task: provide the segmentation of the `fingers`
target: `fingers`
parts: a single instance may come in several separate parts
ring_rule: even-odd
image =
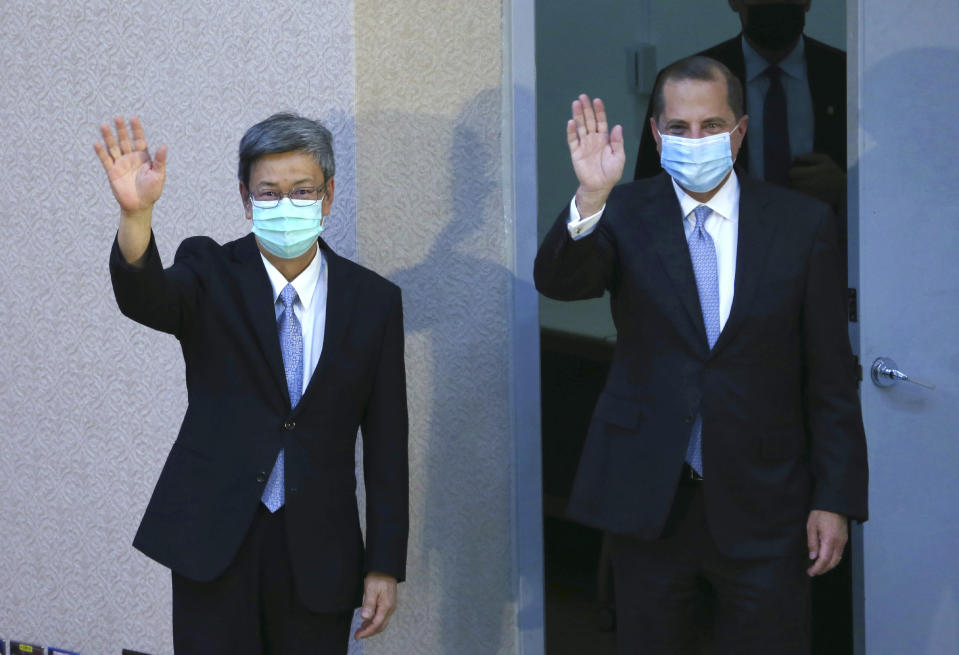
[[[597,128],[596,113],[593,105],[596,101],[595,99],[591,105],[589,97],[585,94],[581,94],[579,99],[583,106],[583,111],[587,132],[588,133],[597,133]]]
[[[821,512],[813,511],[807,523],[807,545],[809,549],[809,558],[815,562],[807,571],[808,575],[813,576],[820,575],[829,571],[836,567],[841,560],[848,536],[845,518],[839,515],[827,512]]]
[[[116,116],[114,120],[116,129],[119,147],[121,154],[128,154],[133,151],[132,144],[125,120],[122,116]]]
[[[130,125],[133,136],[133,149],[136,151],[148,151],[147,143],[141,121],[138,116],[135,116],[130,119]]]
[[[593,111],[591,112],[594,116],[595,130],[599,133],[605,133],[608,129],[608,124],[603,101],[599,98],[593,99]]]
[[[587,97],[585,95],[581,95],[579,99],[573,101],[572,106],[572,116],[575,123],[577,136],[581,142],[587,135],[586,122],[584,111],[584,106],[581,98]]]
[[[108,153],[102,144],[95,142],[93,146],[96,153],[105,171],[109,172],[114,162],[113,158]]]
[[[106,123],[102,123],[100,127],[101,134],[106,152],[113,162],[121,156],[121,152],[110,126]]]
[[[574,119],[570,119],[567,123],[567,140],[570,151],[572,152],[579,146],[579,137],[577,133],[577,125]]]
[[[354,636],[357,640],[373,636],[385,630],[389,623],[390,618],[396,607],[395,593],[391,592],[389,586],[370,584],[366,589],[361,610],[361,617],[365,620]]]
[[[167,157],[168,149],[166,145],[162,145],[158,149],[153,157],[152,164],[153,169],[160,175],[165,175],[165,166]]]
[[[615,125],[610,134],[610,146],[614,154],[625,156],[624,147],[623,129],[621,125]]]

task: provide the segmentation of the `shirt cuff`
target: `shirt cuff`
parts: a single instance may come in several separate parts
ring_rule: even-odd
[[[585,218],[581,217],[575,202],[575,195],[570,204],[570,209],[569,218],[567,222],[567,227],[570,237],[574,240],[578,240],[587,236],[593,232],[601,217],[605,209],[605,203],[599,211]]]

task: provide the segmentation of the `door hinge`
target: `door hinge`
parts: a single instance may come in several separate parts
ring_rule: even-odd
[[[857,292],[857,288],[847,288],[847,295],[848,317],[848,322],[854,323],[858,322],[858,313]]]

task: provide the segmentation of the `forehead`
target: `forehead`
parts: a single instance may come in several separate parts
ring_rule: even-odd
[[[292,151],[264,155],[256,159],[251,165],[249,178],[251,187],[263,184],[268,184],[281,186],[285,184],[308,183],[319,186],[325,182],[321,167],[310,154],[300,151]]]
[[[706,81],[690,79],[666,82],[663,87],[664,108],[662,117],[664,121],[677,120],[692,122],[707,118],[722,117],[732,121],[735,117],[727,102],[727,87],[725,79],[720,78]]]

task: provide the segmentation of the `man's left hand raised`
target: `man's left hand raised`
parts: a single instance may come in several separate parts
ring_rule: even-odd
[[[812,577],[828,572],[840,563],[848,537],[848,522],[846,517],[835,513],[821,510],[812,510],[807,521],[807,539],[809,551],[809,559],[814,561],[813,565],[807,570],[808,575]]]
[[[365,577],[363,601],[361,610],[362,624],[355,634],[355,639],[361,639],[373,636],[385,630],[397,604],[397,580],[391,576],[371,572]]]

